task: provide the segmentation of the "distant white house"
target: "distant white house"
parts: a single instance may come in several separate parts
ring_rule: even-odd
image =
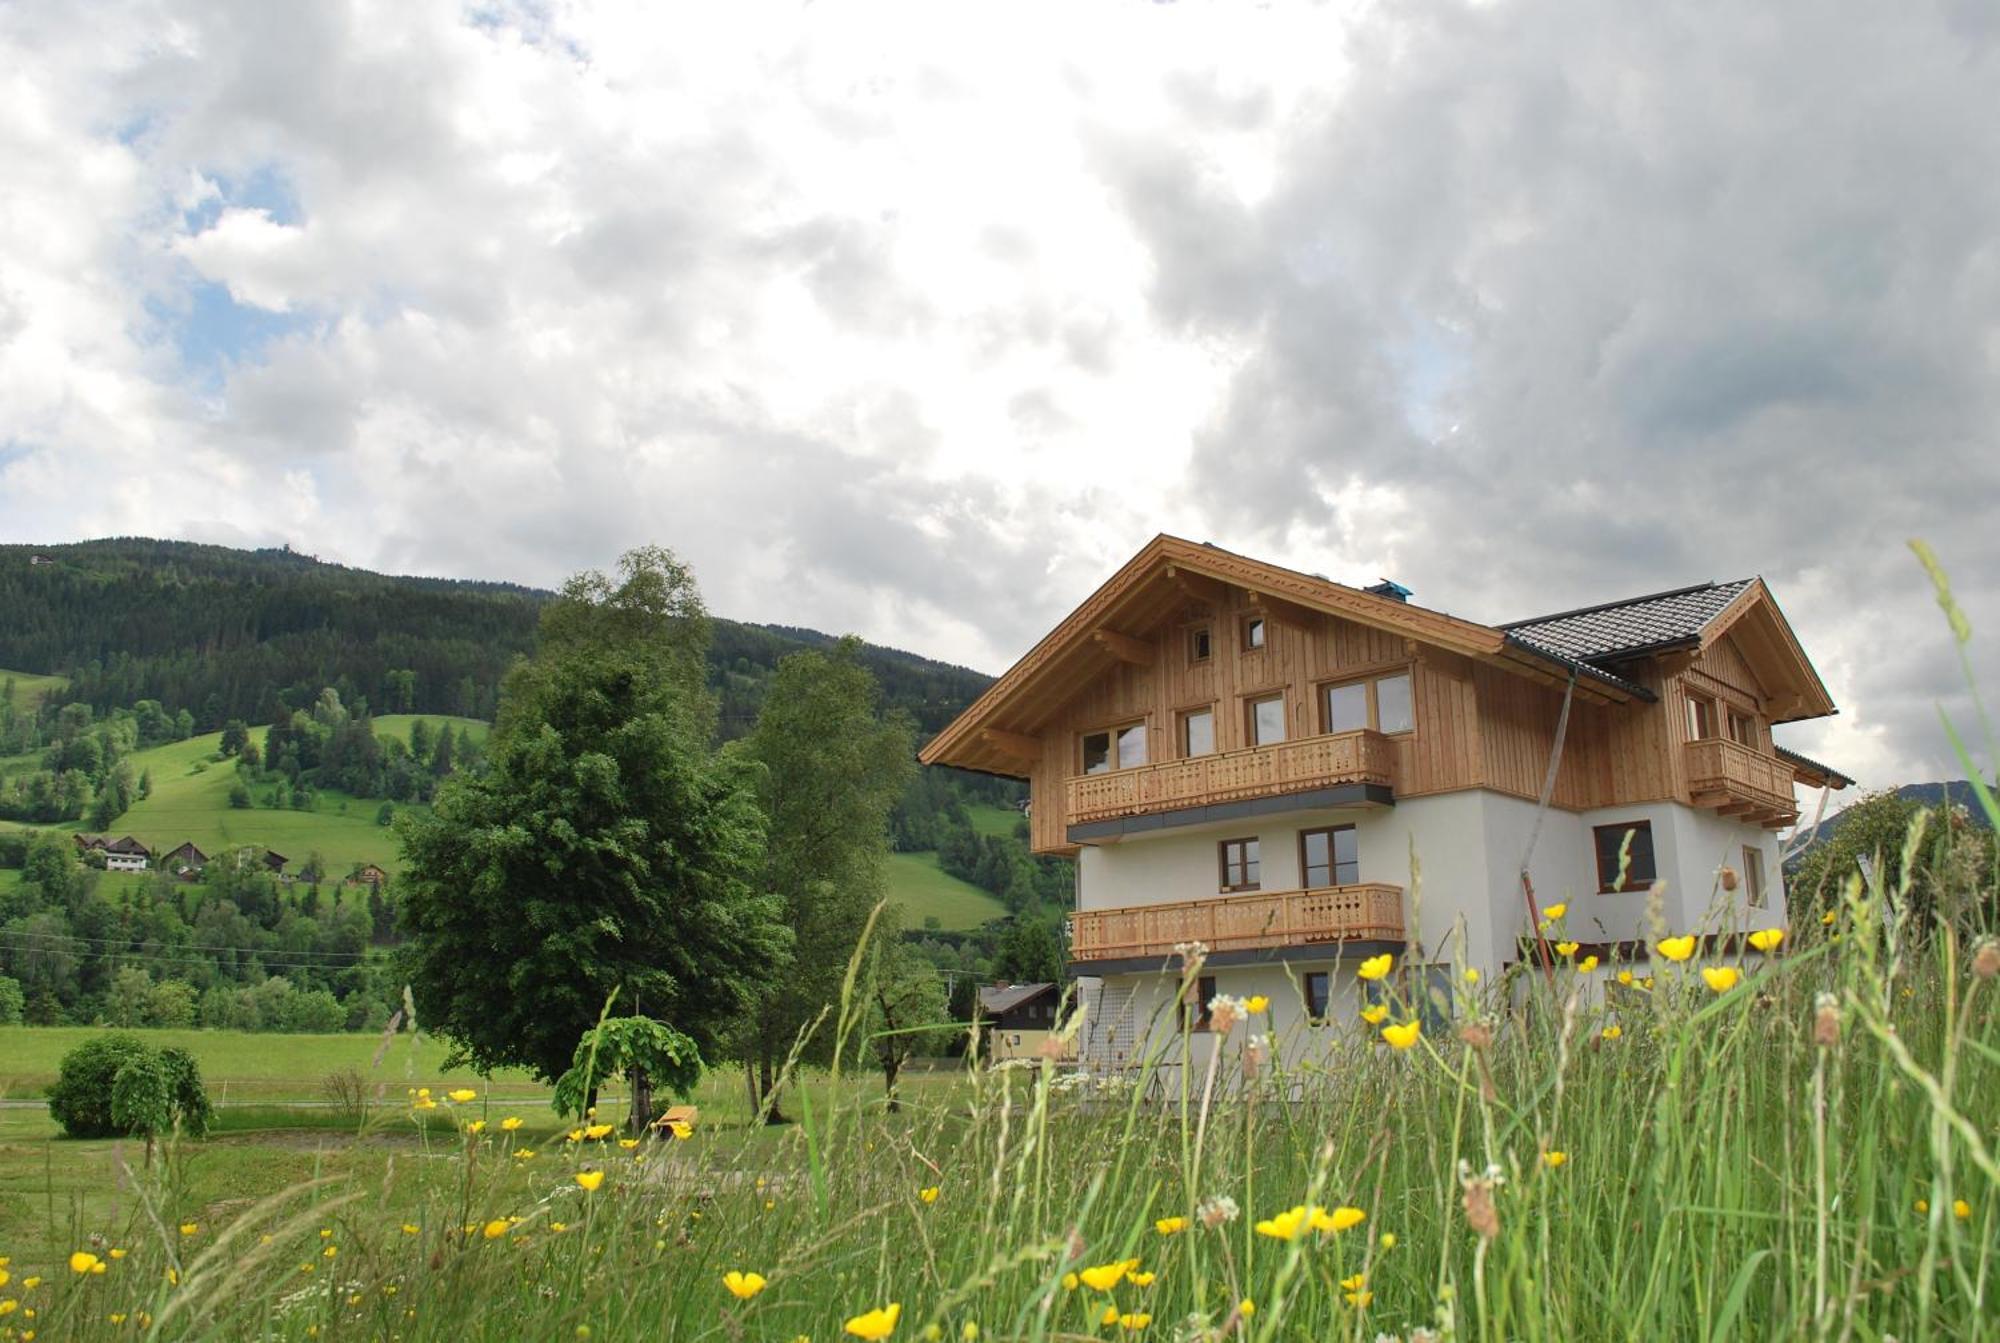
[[[131,854],[106,851],[105,856],[105,867],[107,871],[120,872],[142,872],[147,870],[147,858],[142,854]]]

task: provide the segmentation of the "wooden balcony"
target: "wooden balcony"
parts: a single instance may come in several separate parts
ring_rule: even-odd
[[[1793,786],[1795,767],[1773,755],[1767,755],[1729,739],[1711,738],[1687,743],[1685,761],[1689,793],[1693,805],[1774,828],[1790,825],[1798,818]]]
[[[1073,825],[1164,810],[1295,793],[1344,783],[1390,785],[1393,756],[1391,743],[1379,733],[1365,730],[1297,739],[1269,745],[1071,778],[1066,782],[1066,820]]]
[[[1177,944],[1198,941],[1214,952],[1371,940],[1404,940],[1402,887],[1366,882],[1344,886],[1268,893],[1260,892],[1178,903],[1077,911],[1072,917],[1071,959],[1083,961],[1169,956]]]

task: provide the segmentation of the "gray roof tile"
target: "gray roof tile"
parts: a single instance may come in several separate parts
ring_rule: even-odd
[[[1567,659],[1594,664],[1614,662],[1650,649],[1698,638],[1704,628],[1756,580],[1744,579],[1723,583],[1712,583],[1518,621],[1500,626],[1518,641]]]

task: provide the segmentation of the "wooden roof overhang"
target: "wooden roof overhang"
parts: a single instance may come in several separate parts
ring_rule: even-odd
[[[1653,699],[1647,689],[1585,664],[1569,662],[1518,642],[1504,631],[1173,536],[1156,537],[1037,644],[919,752],[921,761],[1019,778],[1041,757],[1040,732],[1079,690],[1118,662],[1149,662],[1153,647],[1145,636],[1194,601],[1217,605],[1227,587],[1239,588],[1276,620],[1298,623],[1312,616],[1331,615],[1400,634],[1413,642],[1438,647],[1559,687],[1575,681],[1578,698],[1606,704]]]
[[[1702,652],[1729,634],[1771,697],[1771,722],[1780,723],[1834,715],[1838,709],[1764,581],[1759,577],[1703,628],[1698,646]]]

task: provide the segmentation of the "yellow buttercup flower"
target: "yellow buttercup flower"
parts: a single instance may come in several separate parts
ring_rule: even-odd
[[[416,1224],[406,1222],[401,1225],[401,1230],[404,1235],[414,1236],[420,1234],[420,1227]]]
[[[1703,967],[1701,973],[1703,980],[1712,991],[1719,994],[1726,992],[1737,984],[1741,978],[1741,971],[1731,965],[1723,967]]]
[[[1750,934],[1747,940],[1752,947],[1760,952],[1768,953],[1777,948],[1784,938],[1786,932],[1781,928],[1770,928],[1756,931]]]
[[[1466,983],[1474,985],[1478,984],[1481,978],[1481,972],[1475,967],[1467,967],[1463,973],[1463,977]]]
[[[1550,1168],[1558,1168],[1565,1164],[1568,1158],[1566,1152],[1559,1150],[1551,1150],[1543,1154],[1543,1161]]]
[[[1357,969],[1357,977],[1366,981],[1379,981],[1386,977],[1393,968],[1394,958],[1391,953],[1383,953],[1362,961]]]
[[[1156,1273],[1152,1271],[1133,1271],[1128,1274],[1128,1279],[1133,1285],[1144,1288],[1151,1285],[1156,1279]]]
[[[1554,948],[1558,955],[1567,958],[1574,956],[1580,945],[1574,941],[1561,941],[1556,943]]]
[[[85,1251],[76,1251],[69,1258],[69,1265],[73,1273],[88,1274],[94,1271],[101,1271],[101,1261],[96,1254]]]
[[[1127,1273],[1132,1265],[1127,1261],[1122,1260],[1083,1269],[1078,1275],[1082,1283],[1096,1291],[1109,1292]]]
[[[126,1257],[128,1251],[122,1248],[114,1247],[108,1251],[109,1258],[113,1260],[121,1260]],[[4,1275],[0,1275],[0,1283],[4,1283],[5,1279]]]
[[[536,1154],[535,1149],[524,1148],[516,1150],[512,1155],[518,1160],[525,1160],[533,1158]]]
[[[1387,1018],[1388,1010],[1387,1005],[1378,1003],[1362,1009],[1360,1016],[1367,1023],[1371,1025],[1377,1025]]]
[[[846,1332],[871,1343],[888,1337],[894,1330],[900,1317],[900,1303],[891,1303],[885,1307],[876,1308],[846,1321],[844,1327]]]
[[[1314,1208],[1310,1219],[1313,1229],[1322,1232],[1342,1232],[1366,1221],[1366,1213],[1361,1209],[1349,1206],[1336,1207],[1330,1214]]]
[[[1253,1015],[1265,1012],[1269,1006],[1269,998],[1264,995],[1253,995],[1245,1000],[1245,1010]]]
[[[740,1300],[750,1300],[766,1287],[766,1279],[758,1273],[733,1270],[724,1275],[723,1282],[726,1288]]]
[[[1189,1220],[1183,1216],[1157,1219],[1155,1223],[1156,1231],[1163,1236],[1176,1234],[1186,1229]]]
[[[1237,1309],[1240,1316],[1247,1317],[1254,1315],[1256,1309],[1254,1300],[1245,1298],[1238,1303]]]
[[[466,1088],[459,1088],[447,1093],[450,1100],[460,1104],[469,1103],[477,1098],[477,1090]]]
[[[1349,1292],[1358,1291],[1366,1285],[1366,1275],[1362,1273],[1357,1273],[1341,1280],[1340,1285],[1343,1290]]]
[[[501,1130],[512,1132],[519,1129],[523,1125],[523,1120],[516,1116],[509,1116],[501,1121]]]
[[[1971,1220],[1972,1212],[1969,1202],[1963,1199],[1953,1201],[1952,1211],[1955,1218],[1961,1221]]]
[[[1656,944],[1656,950],[1667,959],[1677,963],[1686,961],[1694,952],[1697,940],[1692,934],[1683,936],[1666,938]]]
[[[198,1231],[198,1223],[192,1222],[187,1222],[179,1225],[179,1234],[184,1237],[194,1236]]]
[[[582,1141],[584,1137],[584,1130],[580,1127],[568,1131],[565,1135],[565,1141],[569,1143],[577,1143]]]
[[[1379,1239],[1379,1244],[1383,1250],[1393,1249],[1397,1243],[1397,1238],[1395,1234],[1391,1232],[1384,1232]]]
[[[1076,1290],[1080,1284],[1080,1279],[1074,1271],[1064,1273],[1062,1281],[1065,1290],[1072,1291]]]
[[[1357,1309],[1364,1309],[1372,1303],[1373,1292],[1369,1291],[1349,1292],[1345,1297],[1349,1304]]]
[[[483,1238],[490,1240],[495,1240],[506,1236],[511,1229],[511,1224],[506,1218],[497,1218],[487,1222],[482,1229]]]
[[[1119,1315],[1117,1321],[1121,1327],[1128,1331],[1137,1331],[1146,1328],[1151,1322],[1151,1314],[1143,1312],[1134,1312]]]
[[[1303,1204],[1254,1223],[1254,1229],[1258,1234],[1281,1240],[1293,1240],[1309,1223],[1309,1211]]]
[[[1926,1199],[1920,1198],[1914,1202],[1914,1209],[1917,1214],[1922,1215],[1928,1214],[1930,1205]]]
[[[640,1140],[636,1138],[622,1138],[618,1140],[618,1145],[625,1150],[633,1150],[639,1146]]]
[[[420,1098],[412,1104],[414,1109],[427,1111],[438,1108],[438,1102],[426,1096]]]
[[[1823,926],[1831,926],[1837,921],[1837,912],[1833,910],[1829,910],[1822,915],[1820,921]]]
[[[919,1198],[927,1205],[935,1203],[941,1191],[941,1186],[931,1186],[919,1190]]]
[[[1594,954],[1583,957],[1577,964],[1576,968],[1579,973],[1586,974],[1594,972],[1599,966],[1599,958]]]
[[[595,1192],[601,1185],[606,1175],[602,1170],[577,1171],[574,1177],[576,1184],[587,1192]]]
[[[670,1131],[677,1140],[685,1140],[691,1138],[693,1131],[693,1126],[685,1122],[677,1121],[668,1125]]]
[[[1542,916],[1551,920],[1561,919],[1567,912],[1567,903],[1557,903],[1544,907]]]
[[[1631,986],[1634,981],[1634,977],[1629,970],[1620,970],[1616,976],[1617,982],[1622,986]]]
[[[1120,1313],[1116,1304],[1107,1304],[1099,1318],[1100,1325],[1107,1326],[1116,1324],[1119,1318]]]
[[[1603,1028],[1600,1033],[1601,1038],[1608,1041],[1618,1040],[1622,1035],[1622,1028],[1616,1024],[1612,1024]]]
[[[467,1123],[464,1127],[464,1131],[470,1135],[476,1136],[483,1132],[486,1127],[486,1120],[478,1120]]]
[[[613,1131],[615,1126],[611,1124],[594,1124],[587,1127],[583,1132],[586,1139],[594,1141],[600,1140],[607,1136]]]
[[[1416,1043],[1420,1034],[1420,1022],[1414,1019],[1402,1024],[1383,1027],[1381,1031],[1381,1039],[1397,1050],[1408,1049]]]

